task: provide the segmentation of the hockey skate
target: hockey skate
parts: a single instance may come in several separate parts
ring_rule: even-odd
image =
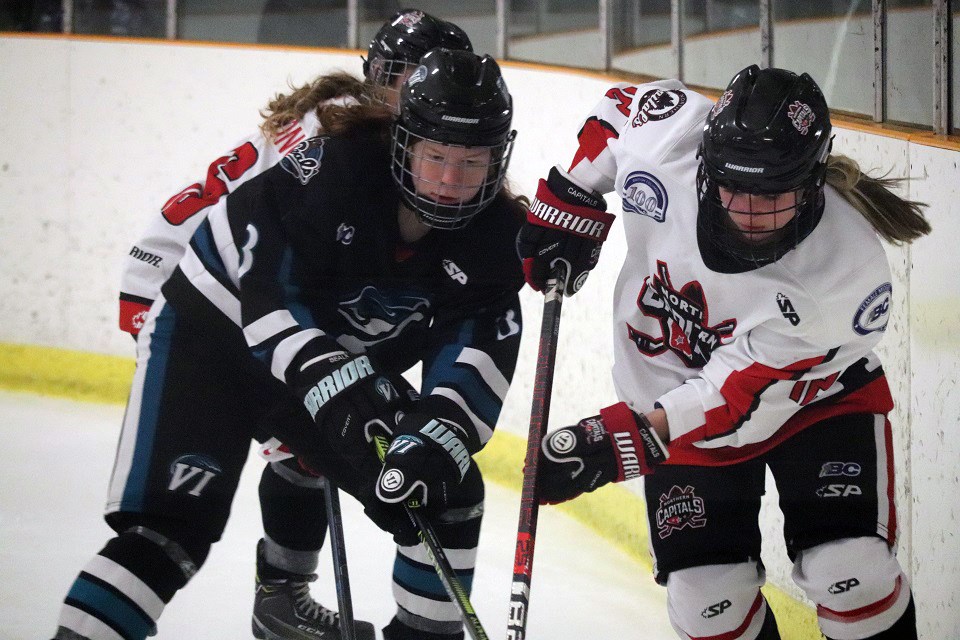
[[[252,619],[252,632],[254,637],[261,640],[342,640],[339,613],[323,606],[312,598],[308,584],[318,577],[314,574],[304,575],[291,573],[272,567],[262,560],[262,539],[258,545],[256,587]],[[356,640],[375,640],[375,631],[371,622],[355,621]]]

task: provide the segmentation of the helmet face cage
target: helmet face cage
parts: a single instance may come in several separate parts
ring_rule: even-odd
[[[469,146],[449,143],[418,136],[398,121],[393,127],[392,146],[392,168],[394,179],[399,188],[403,203],[414,211],[422,223],[434,228],[448,230],[463,228],[497,196],[503,186],[516,132],[510,131],[499,144],[491,146]],[[417,145],[418,142],[434,143],[446,150],[441,158],[432,151],[428,158],[422,154],[426,145]],[[450,202],[433,199],[429,193],[435,190],[450,195],[451,200],[462,194],[464,199]],[[489,149],[489,159],[483,165],[477,164],[476,155],[470,152],[481,149]],[[444,178],[450,175],[461,176],[461,185],[444,183]],[[463,155],[469,155],[475,159],[465,160]]]
[[[391,107],[395,113],[399,113],[399,102],[400,88],[403,82],[418,67],[417,63],[378,57],[369,61],[367,77],[369,82],[377,88],[374,94],[374,99],[383,104]]]
[[[819,88],[810,76],[773,68],[761,70],[755,65],[738,72],[708,115],[698,155],[701,161],[697,177],[699,205],[698,224],[702,233],[722,252],[759,265],[777,260],[791,250],[813,230],[821,217],[827,157],[831,146],[831,126],[828,107]],[[721,188],[736,195],[723,196]]]
[[[702,163],[697,174],[699,208],[698,225],[712,243],[724,253],[759,266],[777,260],[791,250],[813,230],[820,218],[823,205],[822,181],[812,181],[800,188],[772,194],[738,189],[736,185],[722,185],[711,179]],[[723,195],[720,186],[726,187],[733,195]],[[738,228],[736,221],[741,221],[747,229]],[[734,206],[734,197],[741,203]]]

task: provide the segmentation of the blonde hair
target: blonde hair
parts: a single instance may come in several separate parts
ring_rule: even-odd
[[[836,189],[871,225],[882,238],[891,244],[898,245],[911,242],[929,233],[931,228],[922,211],[926,204],[901,198],[891,191],[901,180],[887,177],[875,178],[863,173],[856,161],[843,155],[831,154],[827,159],[826,182]]]
[[[320,111],[326,108],[324,102],[337,98],[351,99],[362,105],[370,102],[371,88],[367,83],[345,72],[336,72],[321,76],[308,83],[298,87],[291,86],[291,94],[278,93],[259,114],[265,119],[260,128],[266,138],[273,139],[293,121],[302,119],[304,115],[312,111]]]

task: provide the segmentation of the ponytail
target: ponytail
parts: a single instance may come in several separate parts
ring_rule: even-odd
[[[357,102],[364,103],[369,101],[368,86],[361,80],[344,72],[336,72],[315,78],[313,81],[299,87],[291,87],[292,91],[289,95],[277,94],[259,114],[265,119],[261,126],[261,131],[267,139],[272,139],[293,121],[302,119],[308,112],[315,111],[326,101],[336,98],[352,99]]]
[[[827,159],[826,182],[836,189],[871,225],[882,238],[891,244],[898,245],[911,242],[929,233],[932,229],[922,212],[926,204],[901,198],[890,190],[902,180],[890,178],[873,178],[863,173],[856,161],[846,156],[831,154]]]

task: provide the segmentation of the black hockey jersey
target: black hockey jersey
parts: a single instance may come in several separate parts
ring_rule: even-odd
[[[401,242],[398,220],[399,194],[390,172],[390,157],[382,129],[305,140],[274,167],[251,180],[216,204],[194,235],[176,271],[162,289],[167,301],[181,313],[189,313],[224,331],[242,331],[252,353],[279,379],[295,389],[309,388],[318,381],[302,379],[301,364],[336,349],[369,353],[386,370],[401,372],[423,361],[423,401],[457,414],[457,421],[475,426],[468,445],[475,452],[490,438],[515,369],[521,326],[518,292],[524,281],[513,243],[522,220],[522,210],[502,195],[461,231],[432,230],[412,245]]]

